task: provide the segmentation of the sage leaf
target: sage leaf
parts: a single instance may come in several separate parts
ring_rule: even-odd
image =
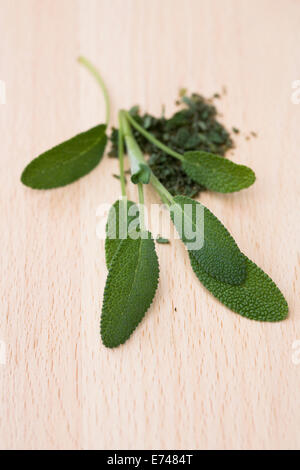
[[[182,166],[183,169],[191,179],[210,190],[223,193],[228,193],[241,190],[250,186],[254,183],[256,178],[253,170],[246,166],[237,164],[227,159],[220,156],[202,151],[193,151],[191,152],[186,152],[183,157]]]
[[[149,167],[145,164],[140,162],[136,162],[135,160],[131,160],[131,179],[132,183],[136,184],[140,183],[144,184],[148,184],[150,180],[151,171]]]
[[[52,148],[30,162],[24,170],[21,176],[21,180],[23,184],[34,189],[49,189],[64,186],[75,181],[88,173],[96,167],[100,161],[103,155],[107,140],[106,133],[106,125],[101,124],[70,139]]]
[[[135,203],[124,198],[115,202],[110,209],[108,216],[106,227],[105,254],[107,269],[109,269],[111,262],[121,243],[128,235],[128,229],[135,221],[138,228],[139,224],[139,214],[138,207]]]
[[[190,251],[189,255],[192,267],[196,275],[202,284],[221,302],[233,311],[249,319],[260,321],[275,322],[284,320],[288,314],[288,305],[282,293],[268,275],[253,262],[244,255],[246,266],[246,277],[245,281],[242,285],[234,286],[219,281],[208,275],[197,260],[194,254]]]
[[[104,345],[110,348],[116,347],[125,342],[130,336],[142,319],[150,306],[154,297],[157,288],[159,276],[159,268],[157,256],[155,250],[154,242],[149,232],[144,232],[142,237],[133,240],[130,236],[122,241],[111,263],[105,286],[101,320],[101,336]],[[143,238],[146,234],[147,238]]]
[[[190,198],[183,196],[175,196],[173,199],[175,203],[171,206],[170,211],[171,218],[182,240],[205,272],[209,275],[218,280],[234,285],[242,284],[246,277],[246,266],[244,257],[233,238],[228,231],[212,212],[200,203]],[[202,235],[202,242],[200,248],[194,249],[190,237],[191,231],[195,234],[201,242]],[[189,227],[189,237],[186,236],[186,230],[187,224]]]

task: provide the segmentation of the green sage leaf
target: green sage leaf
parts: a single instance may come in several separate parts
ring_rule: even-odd
[[[193,253],[189,252],[190,259],[193,270],[200,281],[217,299],[230,309],[239,314],[250,319],[261,321],[275,322],[283,320],[288,316],[288,305],[282,293],[268,275],[253,262],[243,255],[246,263],[246,280],[242,285],[234,286],[219,281],[208,275],[197,260]]]
[[[241,190],[250,186],[254,183],[256,178],[253,170],[246,166],[237,164],[227,159],[220,156],[202,151],[192,151],[184,154],[184,160],[182,163],[182,167],[189,177],[199,184],[203,185],[210,190],[223,193],[228,193]]]
[[[21,176],[22,183],[34,189],[49,189],[64,186],[75,181],[83,176],[87,174],[97,166],[103,155],[107,140],[106,133],[106,125],[99,125],[70,139],[58,145],[42,154],[29,163],[24,170]]]
[[[240,284],[246,279],[246,267],[244,257],[233,238],[221,222],[204,206],[200,203],[190,198],[183,196],[175,196],[174,199],[175,204],[171,205],[170,212],[171,218],[182,240],[205,272],[216,279],[234,285]],[[194,248],[193,245],[197,237],[200,247]],[[191,233],[196,234],[194,238],[191,238]],[[186,227],[188,227],[188,237]]]
[[[139,225],[139,214],[138,207],[135,203],[124,198],[115,202],[110,209],[108,216],[106,227],[105,254],[107,269],[109,269],[111,262],[121,243],[128,235],[128,229],[134,222],[137,228]]]
[[[101,320],[101,336],[104,345],[110,348],[116,347],[125,342],[130,336],[142,319],[150,306],[152,302],[157,288],[159,276],[159,268],[158,261],[153,240],[150,233],[146,232],[147,238],[132,239],[130,236],[122,241],[111,263],[105,287]]]
[[[132,160],[131,161],[131,181],[135,184],[141,183],[144,184],[148,184],[150,180],[151,171],[150,168],[146,164]]]

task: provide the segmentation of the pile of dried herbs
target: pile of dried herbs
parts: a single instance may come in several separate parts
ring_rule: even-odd
[[[201,95],[194,93],[190,96],[186,96],[186,91],[182,89],[179,99],[175,104],[181,108],[169,118],[164,117],[164,112],[161,117],[155,117],[147,113],[141,115],[139,107],[135,106],[129,111],[131,115],[140,125],[173,150],[181,153],[194,150],[202,150],[224,156],[226,151],[234,147],[230,134],[217,119],[217,109],[213,102],[213,98],[218,98],[217,93],[212,99],[206,99]],[[206,188],[195,182],[183,171],[181,162],[171,157],[151,143],[137,131],[133,129],[134,136],[143,152],[149,156],[148,163],[156,176],[172,195],[182,195],[193,197]],[[112,143],[112,147],[109,156],[118,157],[118,130],[113,128],[110,138]]]

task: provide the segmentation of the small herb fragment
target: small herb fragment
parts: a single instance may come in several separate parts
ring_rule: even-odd
[[[119,180],[121,179],[120,175],[116,174],[111,175],[116,179]],[[127,184],[127,180],[125,178],[125,186]]]
[[[157,235],[156,241],[157,243],[162,244],[169,244],[170,242],[170,240],[166,238],[164,238],[159,235],[158,237]]]

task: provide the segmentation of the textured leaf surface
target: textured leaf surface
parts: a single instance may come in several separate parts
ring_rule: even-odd
[[[233,238],[220,221],[204,206],[200,203],[194,200],[184,196],[175,196],[174,200],[176,204],[171,207],[171,217],[181,238],[189,250],[189,242],[184,233],[180,234],[180,226],[177,227],[179,220],[183,221],[183,215],[188,216],[187,208],[184,205],[192,205],[192,210],[188,215],[192,215],[192,219],[188,218],[192,225],[193,231],[199,232],[203,230],[204,239],[202,248],[191,251],[204,271],[216,279],[233,285],[240,284],[245,280],[246,274],[246,266],[244,257]],[[200,217],[196,217],[196,210],[197,206],[203,209],[199,211]],[[178,220],[173,216],[178,213]]]
[[[103,155],[107,140],[105,132],[107,126],[103,125],[99,125],[68,140],[47,151],[29,163],[22,173],[21,178],[22,183],[34,189],[49,189],[64,186],[75,181],[88,173],[98,165]]]
[[[189,177],[199,184],[203,185],[210,190],[223,193],[227,193],[241,190],[248,187],[254,183],[255,179],[255,173],[248,167],[243,165],[239,165],[229,160],[214,154],[212,154],[202,151],[193,151],[184,154],[184,160],[182,163],[182,167]]]
[[[112,260],[119,247],[122,241],[121,234],[125,239],[128,233],[128,228],[134,221],[138,221],[138,206],[133,202],[126,199],[121,200],[117,200],[112,206],[109,212],[107,221],[106,230],[105,250],[106,262],[107,268],[109,269]]]
[[[159,275],[159,269],[157,256],[155,250],[154,241],[150,238],[151,234],[147,232],[149,238],[145,239],[140,238],[136,239],[128,238],[122,241],[111,263],[104,292],[101,322],[101,336],[104,345],[111,348],[116,347],[126,341],[130,336],[142,319],[150,306],[154,297],[157,288]]]
[[[201,283],[221,302],[235,312],[252,320],[275,322],[283,320],[288,316],[288,306],[286,301],[281,292],[269,276],[254,263],[245,256],[247,274],[245,282],[242,285],[234,286],[215,280],[204,271],[192,253],[189,253],[191,264],[194,271]]]

